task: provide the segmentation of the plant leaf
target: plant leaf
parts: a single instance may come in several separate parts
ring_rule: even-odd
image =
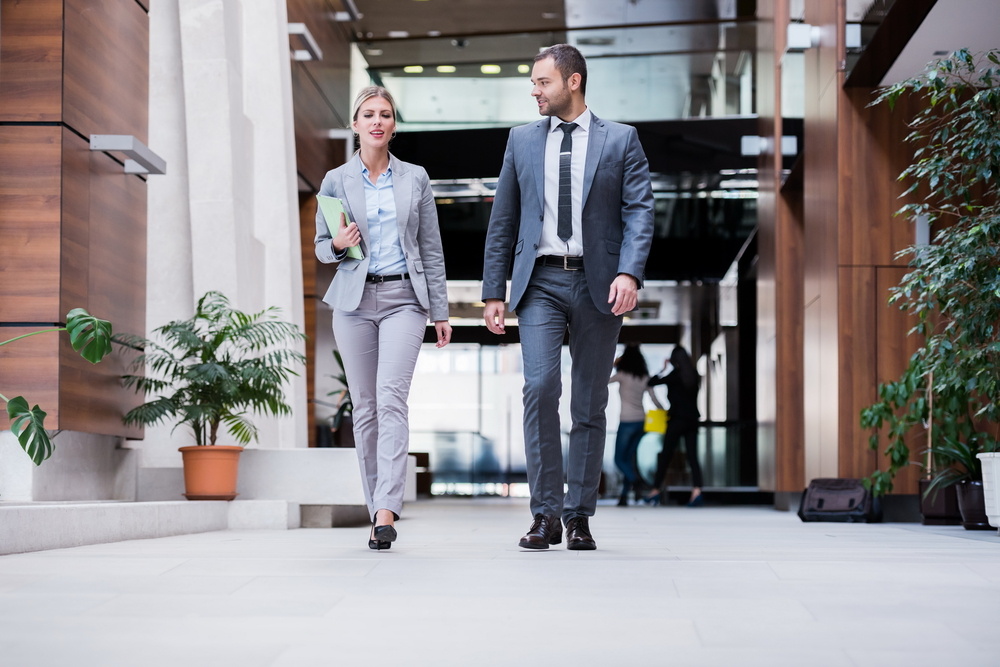
[[[37,405],[30,409],[26,400],[20,396],[15,396],[7,404],[7,412],[10,419],[10,429],[16,436],[20,444],[36,466],[51,456],[53,449],[51,441],[44,427],[45,412]]]
[[[85,309],[76,308],[69,311],[67,315],[66,326],[73,349],[81,354],[83,358],[93,364],[98,363],[111,352],[112,326],[110,322],[90,315]]]

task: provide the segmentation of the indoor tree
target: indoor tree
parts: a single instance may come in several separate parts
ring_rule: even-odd
[[[883,436],[887,442],[888,468],[874,472],[867,480],[876,496],[891,491],[895,473],[910,462],[906,438],[918,424],[932,428],[930,449],[935,465],[934,488],[979,474],[975,452],[995,450],[1000,429],[1000,229],[997,176],[1000,171],[1000,49],[978,54],[962,50],[928,65],[923,73],[882,90],[873,104],[893,104],[903,96],[917,96],[923,104],[911,123],[907,141],[917,146],[913,162],[899,177],[910,185],[904,194],[912,200],[897,212],[911,221],[929,224],[932,234],[931,243],[911,246],[899,253],[908,259],[909,269],[889,299],[910,314],[916,323],[909,333],[918,337],[921,343],[899,380],[879,385],[877,402],[861,411],[861,426],[872,430],[870,446],[877,450]]]

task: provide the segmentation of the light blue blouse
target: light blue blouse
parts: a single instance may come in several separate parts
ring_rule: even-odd
[[[408,273],[399,233],[393,189],[391,166],[379,176],[374,184],[369,177],[370,172],[367,167],[363,167],[362,172],[364,183],[367,208],[367,217],[369,236],[369,250],[370,261],[368,269],[369,274],[387,275]]]

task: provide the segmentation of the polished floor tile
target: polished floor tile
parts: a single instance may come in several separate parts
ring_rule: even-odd
[[[531,522],[525,501],[432,499],[408,505],[398,526],[400,538],[388,552],[367,549],[367,528],[220,532],[99,545],[0,557],[0,663],[5,667],[175,667],[300,667],[367,664],[458,666],[543,665],[848,666],[997,665],[1000,637],[995,628],[1000,605],[1000,539],[995,532],[973,534],[958,527],[925,527],[914,524],[802,524],[794,515],[763,507],[601,507],[591,523],[599,548],[593,552],[570,552],[562,545],[543,552],[522,551],[516,543]]]

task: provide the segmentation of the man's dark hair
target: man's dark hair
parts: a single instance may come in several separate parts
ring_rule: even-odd
[[[547,58],[552,58],[556,68],[560,73],[564,82],[574,73],[579,73],[581,77],[580,92],[586,95],[587,73],[586,60],[577,48],[568,44],[559,44],[547,48],[537,54],[534,58],[534,63]]]

